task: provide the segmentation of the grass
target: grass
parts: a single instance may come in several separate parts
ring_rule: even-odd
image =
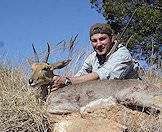
[[[20,131],[27,132],[46,132],[48,128],[48,125],[45,112],[46,112],[45,108],[41,105],[36,97],[36,92],[29,87],[28,84],[27,76],[24,72],[23,68],[19,67],[13,68],[14,67],[1,66],[0,69],[0,121],[0,131],[3,132],[16,132]],[[146,78],[147,80],[151,80],[151,74],[144,73],[147,75]],[[143,126],[141,126],[141,130],[145,129],[145,130],[149,129],[150,131],[150,128],[143,128]],[[154,75],[152,79],[153,80],[157,81],[157,77],[156,79]],[[126,119],[128,115],[124,115]],[[144,120],[143,122],[140,123],[144,123]]]
[[[42,101],[39,100],[37,94],[37,90],[33,90],[28,84],[28,75],[27,73],[29,72],[27,64],[21,64],[16,67],[15,67],[8,63],[7,58],[6,60],[2,59],[1,61],[0,70],[0,132],[46,132],[48,129],[48,124],[46,116],[46,112],[45,105],[42,105]],[[81,51],[79,55],[79,51],[74,50],[73,46],[77,36],[74,36],[76,37],[72,37],[68,42],[61,43],[64,45],[58,45],[58,47],[56,51],[58,51],[62,52],[62,50],[66,50],[65,56],[69,56],[65,59],[73,58],[75,57],[77,53],[78,57],[74,59],[73,59],[71,64],[65,69],[61,73],[65,75],[70,74],[74,74],[77,69],[73,70],[69,70],[71,66],[72,67],[76,67],[76,66],[80,61],[84,55]],[[55,51],[51,51],[51,53],[54,52],[56,55],[61,53]],[[38,54],[43,58],[43,52]]]
[[[26,71],[26,67],[25,69],[21,64],[21,66],[13,67],[12,65],[4,64],[1,63],[0,68],[0,132],[15,132],[19,131],[26,132],[46,132],[48,128],[48,123],[46,117],[46,110],[44,106],[39,101],[37,97],[37,93],[31,88],[28,85],[28,76],[25,71]],[[71,38],[68,44],[69,45],[63,45],[66,43],[62,43],[61,47],[63,47],[60,49],[64,49],[67,53],[65,53],[66,58],[68,58],[72,59],[72,63],[67,67],[63,69],[62,73],[65,75],[74,75],[78,69],[77,69],[86,55],[85,52],[79,50],[74,48],[74,39],[75,41],[77,36],[76,36],[72,38]],[[159,76],[152,74],[151,71],[145,71],[143,75],[147,81],[152,83],[156,85],[159,81],[161,85],[161,80]],[[61,50],[56,50],[61,52],[63,51]],[[61,54],[58,51],[57,54]]]
[[[5,66],[1,66],[0,69],[0,120],[0,131],[3,132],[14,132],[21,131],[25,132],[29,131],[36,132],[42,132],[47,131],[47,124],[48,126],[45,116],[45,109],[39,103],[39,102],[36,97],[36,93],[28,86],[26,75],[24,74],[23,69],[16,67],[18,68],[14,68],[11,66],[9,67]]]

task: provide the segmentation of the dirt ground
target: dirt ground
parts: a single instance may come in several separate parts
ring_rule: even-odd
[[[116,122],[122,125],[127,127],[127,130],[133,132],[137,131],[144,132],[160,132],[160,126],[159,115],[157,114],[153,114],[145,112],[141,111],[133,110],[126,107],[122,105],[116,105],[106,108],[102,109],[98,109],[89,113],[79,114],[81,113],[75,113],[64,115],[48,115],[48,120],[50,124],[51,128],[51,130],[54,129],[55,123],[58,123],[64,121],[75,121],[75,119],[80,120],[84,119],[86,121],[94,120],[99,119],[97,120],[104,119]]]

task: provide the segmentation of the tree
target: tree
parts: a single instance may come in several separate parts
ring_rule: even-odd
[[[111,25],[114,30],[115,33],[121,33],[133,14],[134,11],[135,13],[131,22],[123,36],[122,39],[123,42],[129,42],[128,45],[128,49],[129,47],[134,54],[135,55],[139,55],[139,51],[142,55],[143,56],[136,56],[140,58],[137,59],[142,59],[142,58],[146,59],[149,64],[152,63],[158,63],[160,62],[158,61],[162,59],[162,1],[160,0],[90,0],[90,2],[92,6],[92,8],[95,8],[98,12],[103,14],[107,23]],[[152,60],[154,61],[149,61]]]

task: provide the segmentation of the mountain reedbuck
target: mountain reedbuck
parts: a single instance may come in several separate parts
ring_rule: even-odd
[[[29,83],[31,87],[36,87],[40,89],[39,92],[41,100],[42,98],[44,101],[47,95],[49,90],[48,91],[48,86],[50,86],[50,84],[52,80],[52,79],[55,75],[54,76],[53,70],[58,69],[60,69],[64,67],[69,64],[70,60],[62,61],[52,64],[49,64],[48,61],[49,56],[50,52],[50,47],[48,43],[47,42],[48,48],[47,52],[45,56],[45,60],[42,62],[39,61],[39,58],[37,53],[34,47],[34,45],[32,45],[33,48],[35,61],[34,62],[30,60],[29,59],[29,63],[31,66],[32,70],[32,74],[29,80]]]
[[[53,113],[58,114],[65,113],[78,112],[76,111],[86,112],[101,107],[112,105],[116,103],[120,103],[128,106],[130,105],[134,106],[138,106],[142,108],[151,108],[157,111],[162,108],[162,93],[159,88],[153,85],[147,83],[143,81],[132,79],[126,80],[106,80],[102,81],[100,80],[77,84],[67,86],[58,89],[48,94],[46,101],[47,109],[48,113]],[[62,61],[57,63],[51,64],[47,63],[50,52],[50,47],[48,43],[48,50],[44,62],[39,62],[38,55],[33,45],[36,62],[30,62],[32,69],[32,74],[30,80],[29,78],[29,83],[31,87],[41,87],[42,94],[47,94],[48,87],[52,85],[51,83],[52,79],[55,75],[52,71],[56,69],[60,69],[69,64],[70,60]]]

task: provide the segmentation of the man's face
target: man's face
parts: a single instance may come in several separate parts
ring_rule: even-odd
[[[102,34],[99,33],[92,35],[91,38],[92,45],[95,51],[100,55],[106,55],[111,49],[113,45],[112,40],[107,34]]]

